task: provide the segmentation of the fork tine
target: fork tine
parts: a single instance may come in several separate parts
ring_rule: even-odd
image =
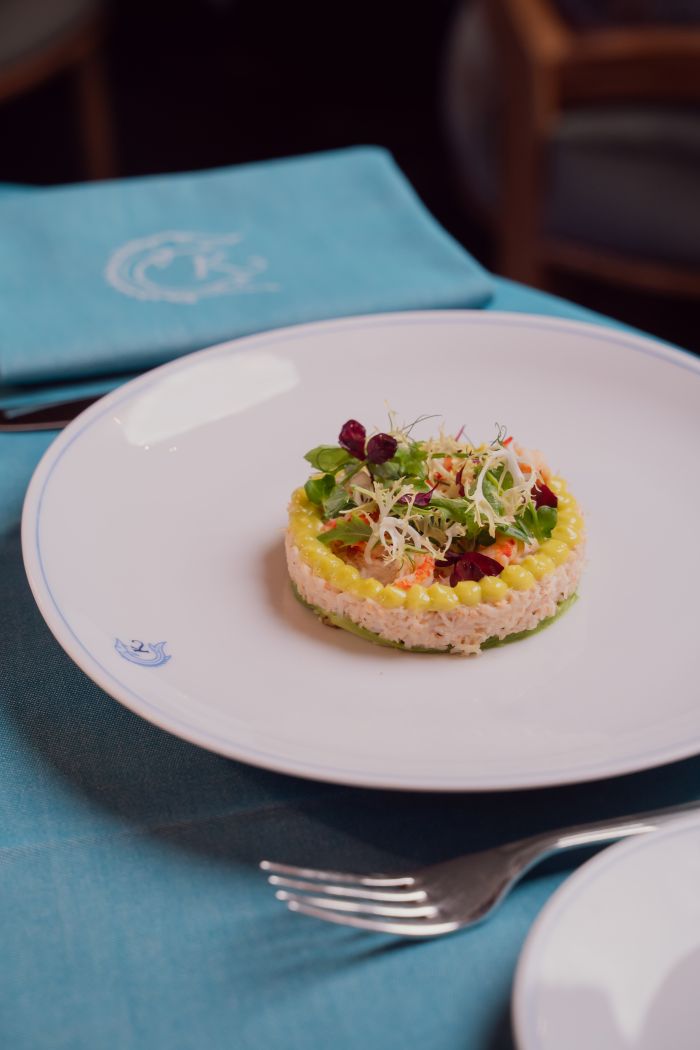
[[[332,896],[347,897],[382,902],[417,902],[426,900],[427,895],[424,889],[387,890],[359,887],[352,885],[341,886],[327,883],[301,880],[275,875],[269,875],[268,882],[273,886],[279,886],[287,889],[308,891],[326,894]]]
[[[291,911],[337,924],[379,933],[383,933],[401,936],[426,937],[435,936],[453,931],[458,928],[458,923],[433,923],[421,919],[398,921],[390,921],[377,918],[367,918],[342,912],[336,912],[295,901],[287,901],[287,907]]]
[[[275,895],[278,899],[289,904],[296,904],[315,907],[320,909],[353,914],[363,914],[406,919],[431,918],[436,915],[437,910],[433,905],[395,904],[380,904],[362,901],[353,901],[317,896],[300,895],[283,890],[278,890]]]
[[[260,868],[264,871],[304,879],[317,879],[327,883],[345,882],[355,885],[382,887],[403,886],[411,886],[415,884],[415,879],[411,876],[391,876],[378,874],[369,876],[364,876],[354,873],[322,870],[281,864],[264,859],[260,864]]]

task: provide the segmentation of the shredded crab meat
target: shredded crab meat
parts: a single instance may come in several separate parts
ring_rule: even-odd
[[[395,585],[403,590],[407,590],[416,584],[428,586],[434,581],[435,561],[433,557],[427,555],[419,559],[415,564],[409,563],[402,568],[394,580]]]

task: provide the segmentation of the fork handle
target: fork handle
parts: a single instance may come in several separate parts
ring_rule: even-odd
[[[529,867],[545,857],[558,852],[583,846],[609,843],[625,838],[649,833],[683,815],[695,812],[700,814],[700,801],[678,805],[606,820],[576,825],[543,833],[512,844],[513,851],[516,855],[518,866]]]

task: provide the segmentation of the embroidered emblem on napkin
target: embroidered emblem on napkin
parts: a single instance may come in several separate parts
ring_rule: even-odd
[[[259,280],[268,267],[267,258],[255,254],[242,258],[237,248],[244,239],[242,233],[210,234],[186,231],[165,231],[129,241],[115,250],[109,258],[105,271],[106,281],[119,292],[143,300],[164,300],[175,303],[193,304],[206,297],[257,292],[273,292],[279,290],[279,284]]]

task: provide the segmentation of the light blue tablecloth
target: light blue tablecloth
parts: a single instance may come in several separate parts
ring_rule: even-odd
[[[291,916],[275,900],[256,866],[263,856],[336,867],[384,869],[422,864],[555,825],[700,797],[700,759],[611,782],[546,791],[456,796],[391,794],[312,783],[243,766],[190,746],[142,721],[106,696],[76,668],[51,637],[30,595],[21,563],[19,524],[23,491],[52,434],[0,435],[0,1046],[13,1050],[252,1050],[505,1050],[512,1046],[508,1016],[512,973],[526,930],[565,872],[541,871],[517,888],[493,919],[472,931],[431,942],[404,944]],[[606,321],[569,304],[500,280],[484,277],[480,295],[493,291],[489,308]],[[468,305],[464,286],[456,303],[438,289],[431,300],[407,296],[405,306]],[[58,374],[84,375],[62,354]],[[482,278],[464,254],[461,271]],[[145,364],[138,354],[120,370]]]

